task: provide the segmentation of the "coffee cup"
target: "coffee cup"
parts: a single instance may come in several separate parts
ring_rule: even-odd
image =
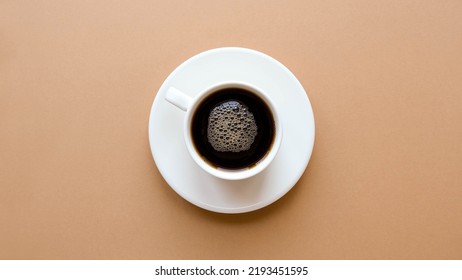
[[[213,85],[199,93],[191,93],[183,92],[174,87],[170,87],[167,91],[165,99],[169,102],[185,112],[184,123],[183,127],[185,144],[189,153],[197,165],[210,174],[219,178],[227,180],[241,180],[257,175],[267,168],[275,157],[279,149],[282,138],[282,129],[280,117],[276,107],[271,99],[265,92],[253,85],[237,81],[228,81]]]

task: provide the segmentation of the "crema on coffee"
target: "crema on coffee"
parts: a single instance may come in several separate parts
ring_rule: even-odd
[[[192,122],[191,129],[191,133],[195,148],[204,160],[214,167],[229,169],[237,169],[250,168],[264,158],[271,148],[275,134],[275,126],[273,117],[270,109],[264,100],[249,90],[237,88],[227,88],[219,90],[211,94],[197,106]]]

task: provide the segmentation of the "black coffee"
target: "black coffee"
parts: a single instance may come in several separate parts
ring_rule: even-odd
[[[267,154],[271,147],[274,139],[275,129],[274,119],[268,106],[263,100],[253,93],[247,90],[239,88],[227,88],[216,91],[200,103],[192,120],[191,131],[194,144],[197,151],[206,161],[213,166],[229,169],[240,169],[254,166],[259,161]]]

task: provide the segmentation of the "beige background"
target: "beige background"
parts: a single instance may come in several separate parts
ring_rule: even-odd
[[[0,2],[0,259],[137,259],[216,258],[390,259],[462,259],[462,1],[450,1],[143,1],[4,1]],[[312,102],[317,126],[315,147],[309,167],[295,188],[275,204],[256,212],[240,215],[225,215],[208,212],[189,204],[168,187],[156,168],[150,152],[147,133],[150,106],[162,82],[175,67],[191,56],[208,49],[223,46],[249,47],[269,54],[290,68],[305,87]]]

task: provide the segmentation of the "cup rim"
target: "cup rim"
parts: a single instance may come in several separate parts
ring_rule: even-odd
[[[268,167],[275,157],[280,147],[282,139],[282,126],[279,112],[271,99],[264,91],[253,85],[239,81],[225,81],[212,85],[193,98],[192,102],[187,111],[184,122],[184,138],[189,153],[193,159],[203,170],[216,177],[227,180],[241,180],[249,178],[258,174]],[[260,97],[269,107],[273,116],[275,128],[275,135],[271,147],[264,157],[257,162],[254,166],[240,169],[227,169],[218,167],[214,167],[205,160],[197,151],[193,142],[190,127],[195,110],[202,100],[203,100],[210,94],[224,88],[228,88],[230,87],[236,87],[248,90]]]

